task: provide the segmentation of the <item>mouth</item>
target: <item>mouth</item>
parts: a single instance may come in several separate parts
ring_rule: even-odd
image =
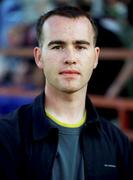
[[[64,70],[58,73],[61,75],[80,75],[80,72],[76,70]]]

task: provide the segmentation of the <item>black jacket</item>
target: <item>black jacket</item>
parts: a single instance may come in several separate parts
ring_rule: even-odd
[[[25,179],[34,180],[50,180],[54,159],[56,155],[57,148],[58,142],[58,129],[51,127],[47,118],[44,111],[44,93],[36,98],[32,104],[23,106],[14,112],[1,119],[0,120],[0,180],[27,180]],[[84,159],[85,177],[86,180],[133,180],[133,161],[131,149],[130,144],[127,138],[119,129],[114,126],[109,122],[99,117],[99,116],[89,100],[87,100],[86,103],[87,114],[88,118],[83,128],[80,138],[81,147],[83,154]]]

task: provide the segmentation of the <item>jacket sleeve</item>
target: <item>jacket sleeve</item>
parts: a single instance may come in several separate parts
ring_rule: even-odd
[[[10,153],[10,150],[6,148],[4,144],[1,141],[0,143],[0,179],[3,180],[17,180],[17,175],[15,166],[14,161]]]
[[[103,128],[104,130],[108,136],[111,141],[113,146],[114,146],[116,153],[117,164],[120,178],[118,179],[125,180],[133,180],[133,146],[126,135],[117,127],[110,123],[105,123],[105,121],[104,119]]]
[[[17,150],[16,135],[15,131],[16,127],[15,128],[12,126],[12,122],[5,118],[1,119],[0,120],[0,180],[18,180],[17,176],[17,166],[16,162]]]
[[[133,147],[129,141],[127,143],[127,154],[124,155],[125,159],[124,159],[126,166],[126,168],[125,168],[127,172],[125,172],[126,176],[126,179],[133,180]]]
[[[116,134],[117,138],[117,156],[120,170],[121,174],[121,178],[120,179],[124,180],[128,179],[129,180],[133,180],[133,147],[131,143],[125,135],[124,135],[121,131]]]

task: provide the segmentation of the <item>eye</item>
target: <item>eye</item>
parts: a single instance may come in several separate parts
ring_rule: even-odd
[[[83,50],[88,48],[85,46],[77,45],[79,46],[76,46],[77,51],[78,50]]]
[[[64,48],[64,47],[60,45],[56,45],[50,48],[53,49],[59,50]]]

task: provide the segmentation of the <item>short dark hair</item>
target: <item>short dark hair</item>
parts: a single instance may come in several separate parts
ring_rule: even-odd
[[[40,16],[40,17],[37,22],[36,28],[37,38],[38,43],[41,47],[42,43],[42,38],[43,40],[42,33],[42,28],[45,21],[49,18],[53,16],[61,16],[71,18],[86,17],[90,22],[94,31],[94,44],[96,44],[97,36],[98,33],[97,28],[93,20],[89,14],[81,9],[77,7],[67,6],[63,7],[59,7],[44,14]]]

